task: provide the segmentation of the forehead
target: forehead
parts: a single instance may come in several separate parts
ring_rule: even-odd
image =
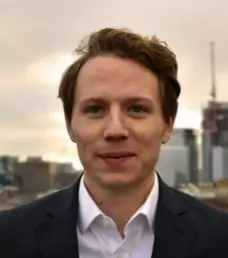
[[[101,56],[90,59],[87,62],[81,69],[78,76],[76,90],[76,96],[75,96],[78,101],[83,100],[87,98],[94,98],[119,99],[131,98],[140,97],[148,97],[155,101],[159,101],[159,97],[158,82],[156,75],[149,70],[134,61],[111,56]]]

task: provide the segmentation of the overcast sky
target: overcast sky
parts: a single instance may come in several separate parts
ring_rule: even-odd
[[[177,125],[182,127],[184,121],[187,126],[199,127],[200,117],[200,110],[207,101],[210,89],[209,41],[216,41],[216,64],[218,91],[218,98],[222,100],[228,100],[228,94],[226,90],[228,86],[228,0],[161,0],[157,1],[145,0],[136,1],[128,0],[68,0],[63,1],[47,0],[32,1],[28,0],[0,0],[0,138],[0,154],[47,154],[52,153],[70,155],[74,147],[67,138],[62,119],[60,100],[56,99],[59,79],[66,66],[71,60],[70,56],[80,39],[97,29],[107,26],[125,27],[146,35],[156,35],[167,42],[177,55],[179,63],[179,77],[182,87],[182,93],[180,101],[180,108]],[[185,121],[189,118],[189,122]]]

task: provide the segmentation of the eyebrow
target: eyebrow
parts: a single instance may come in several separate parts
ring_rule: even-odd
[[[92,97],[90,98],[86,98],[82,100],[80,104],[83,105],[89,102],[97,102],[104,103],[108,101],[101,97]],[[125,99],[121,100],[124,102],[124,101],[128,102],[132,102],[147,101],[153,102],[153,100],[147,97],[131,97],[129,99]]]
[[[85,105],[86,103],[93,102],[98,102],[103,103],[107,101],[103,100],[105,99],[100,97],[96,98],[92,97],[93,98],[86,98],[81,101],[80,105]]]

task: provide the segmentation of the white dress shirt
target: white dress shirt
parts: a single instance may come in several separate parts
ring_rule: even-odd
[[[154,220],[158,199],[159,188],[157,175],[155,172],[155,180],[154,185],[149,194],[144,204],[140,208],[132,217],[128,222],[124,229],[125,237],[124,239],[121,237],[113,220],[102,213],[102,212],[95,203],[86,189],[83,178],[80,183],[79,192],[79,222],[77,228],[80,258],[151,258],[153,248],[155,235],[154,234]]]

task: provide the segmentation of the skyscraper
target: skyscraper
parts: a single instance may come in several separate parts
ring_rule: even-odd
[[[227,177],[226,175],[226,171],[215,171],[216,167],[216,162],[219,163],[224,162],[220,160],[228,159],[228,155],[226,158],[226,154],[228,149],[228,102],[210,101],[207,107],[203,109],[202,136],[202,152],[203,168],[202,181],[212,181],[218,179],[216,173],[221,174],[221,177]]]
[[[171,138],[168,143],[162,146],[157,166],[157,170],[159,171],[165,182],[172,186],[176,186],[182,183],[190,182],[194,183],[198,183],[198,154],[197,147],[196,132],[192,129],[175,129]]]
[[[207,107],[203,109],[202,134],[202,155],[203,171],[201,181],[215,181],[223,179],[228,177],[228,102],[221,102],[217,100],[217,94],[215,74],[214,42],[210,43],[211,49],[211,91],[210,95],[211,99],[208,103]]]

